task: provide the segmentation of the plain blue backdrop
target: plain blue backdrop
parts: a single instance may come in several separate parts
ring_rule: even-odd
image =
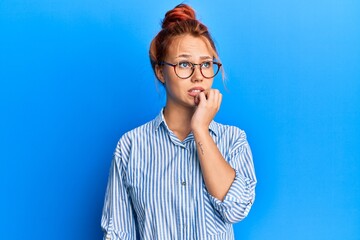
[[[148,48],[151,40],[160,29],[160,22],[166,11],[177,5],[179,1],[54,0],[36,0],[32,1],[2,0],[0,4],[0,199],[0,239],[101,239],[100,219],[110,163],[117,141],[123,133],[152,119],[164,104],[165,94],[154,78],[148,59]],[[223,92],[223,104],[216,118],[219,122],[236,125],[245,130],[252,148],[258,180],[257,199],[247,219],[235,225],[236,239],[350,239],[360,239],[360,23],[360,2],[355,0],[269,1],[192,1],[186,1],[196,9],[199,17],[209,28],[215,39],[227,76],[227,91],[218,77],[214,86]]]

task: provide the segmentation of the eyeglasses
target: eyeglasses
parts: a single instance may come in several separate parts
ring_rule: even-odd
[[[182,61],[176,64],[169,63],[164,61],[163,61],[158,64],[160,65],[165,65],[165,64],[173,67],[175,73],[179,78],[184,79],[188,78],[192,76],[195,70],[195,66],[198,65],[200,66],[200,71],[203,77],[209,79],[215,77],[219,71],[222,65],[222,64],[217,62],[211,61],[205,61],[199,64],[192,63],[187,61]]]

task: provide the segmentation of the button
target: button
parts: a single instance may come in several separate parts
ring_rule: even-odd
[[[181,184],[184,186],[186,186],[186,182],[184,180]]]

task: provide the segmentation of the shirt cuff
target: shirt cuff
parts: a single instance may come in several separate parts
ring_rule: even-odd
[[[130,235],[128,233],[120,231],[117,231],[114,229],[112,220],[110,220],[110,221],[107,228],[103,230],[106,232],[104,233],[103,240],[128,240],[132,239]]]
[[[237,209],[241,206],[245,207],[244,213],[247,213],[250,209],[254,200],[255,196],[254,191],[250,189],[252,189],[252,180],[241,175],[239,173],[236,169],[235,171],[236,175],[234,180],[229,190],[222,201],[213,196],[209,193],[210,200],[215,209],[223,215],[231,211],[235,208]]]

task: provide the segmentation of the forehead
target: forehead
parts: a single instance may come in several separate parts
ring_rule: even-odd
[[[181,35],[183,36],[178,36],[174,38],[173,38],[168,47],[167,52],[167,58],[171,58],[169,59],[175,58],[181,55],[187,55],[193,58],[208,57],[214,57],[214,51],[211,47],[208,41],[204,38],[200,37],[196,37],[189,35]]]

